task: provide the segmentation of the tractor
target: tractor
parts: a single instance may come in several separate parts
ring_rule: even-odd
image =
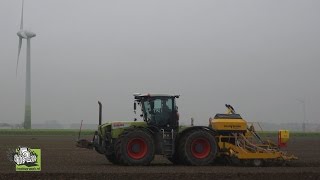
[[[236,113],[231,105],[226,105],[228,111],[223,114],[218,114],[213,118],[209,118],[209,126],[183,126],[179,125],[179,118],[178,107],[175,101],[180,95],[154,94],[134,94],[134,110],[135,114],[138,106],[141,108],[141,117],[144,121],[123,121],[109,122],[102,124],[102,105],[99,101],[99,122],[98,129],[95,133],[92,141],[82,139],[77,141],[77,146],[83,148],[94,149],[99,153],[105,155],[108,160],[114,164],[127,165],[149,165],[156,155],[162,155],[174,164],[191,165],[197,166],[204,165],[209,165],[222,160],[231,163],[242,162],[256,166],[260,166],[266,161],[285,161],[297,158],[296,157],[287,155],[283,152],[279,151],[278,147],[270,141],[263,141],[255,131],[253,126],[248,127],[247,123],[240,115]],[[283,143],[287,142],[288,138],[282,138]]]
[[[99,101],[99,124],[98,129],[95,133],[92,141],[83,140],[78,140],[77,147],[94,148],[99,154],[104,154],[109,161],[115,164],[130,165],[149,165],[156,155],[162,155],[175,164],[200,165],[207,165],[213,162],[216,157],[218,148],[215,139],[215,132],[212,128],[204,126],[199,126],[185,127],[179,126],[179,118],[178,107],[176,104],[176,100],[180,95],[152,94],[134,94],[134,111],[136,112],[138,105],[141,109],[143,121],[124,121],[110,122],[102,124],[102,105]]]

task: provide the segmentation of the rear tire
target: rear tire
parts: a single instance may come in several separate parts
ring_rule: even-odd
[[[217,145],[215,139],[215,137],[208,132],[204,130],[198,129],[199,130],[194,130],[189,132],[182,137],[181,138],[179,144],[179,153],[180,159],[184,164],[197,166],[206,165],[212,164],[215,158],[216,158],[217,150]]]
[[[115,144],[115,155],[117,162],[118,162],[125,165],[149,165],[154,158],[155,150],[154,141],[152,137],[149,133],[144,131],[141,129],[132,129],[128,130],[125,130],[121,136],[120,134],[120,136]]]

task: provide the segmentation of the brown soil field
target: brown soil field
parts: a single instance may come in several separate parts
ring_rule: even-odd
[[[0,138],[0,179],[95,179],[290,179],[320,179],[320,137],[292,137],[285,151],[296,156],[300,159],[290,162],[288,166],[268,167],[246,167],[217,165],[197,167],[193,166],[181,166],[173,165],[167,160],[161,156],[156,156],[154,160],[150,166],[131,167],[127,166],[120,166],[111,164],[104,156],[99,154],[92,150],[84,149],[75,147],[75,138],[70,136],[5,136],[3,134]],[[42,168],[41,172],[16,172],[14,163],[9,161],[7,154],[7,150],[16,148],[19,146],[26,146],[32,148],[40,148],[42,155]]]

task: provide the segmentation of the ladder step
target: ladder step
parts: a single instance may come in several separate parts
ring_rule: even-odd
[[[172,157],[172,156],[174,149],[174,136],[173,129],[171,132],[162,130],[162,134],[163,142],[162,146],[163,148],[163,155],[167,157]]]

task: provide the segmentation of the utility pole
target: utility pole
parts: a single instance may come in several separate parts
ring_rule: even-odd
[[[306,122],[307,124],[306,120],[307,122],[306,117],[306,107],[305,100],[297,99],[297,101],[299,101],[303,106],[303,119],[302,128],[303,132],[306,132]]]

